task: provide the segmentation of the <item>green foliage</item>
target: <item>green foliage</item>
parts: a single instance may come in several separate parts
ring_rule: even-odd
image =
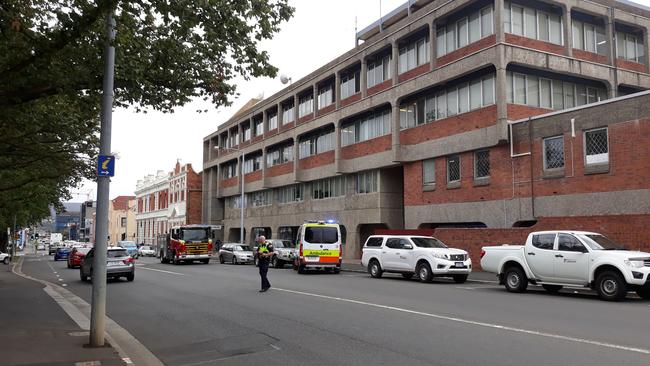
[[[279,29],[280,24],[292,17],[293,9],[285,0],[130,0],[6,0],[0,3],[0,227],[6,225],[8,217],[20,212],[22,225],[47,214],[47,204],[59,205],[60,200],[69,198],[69,189],[85,178],[92,179],[97,151],[106,21],[107,14],[114,10],[116,25],[115,106],[134,106],[138,111],[147,108],[168,112],[197,98],[208,100],[216,107],[227,105],[236,94],[235,77],[274,77],[278,70],[270,64],[267,52],[258,48],[259,42],[272,37]]]

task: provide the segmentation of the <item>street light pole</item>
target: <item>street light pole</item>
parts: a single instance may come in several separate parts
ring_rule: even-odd
[[[97,194],[96,227],[92,277],[92,298],[90,328],[90,347],[103,347],[105,339],[106,286],[107,246],[108,224],[108,216],[110,177],[98,175],[97,180],[98,189]],[[111,155],[111,134],[113,99],[115,49],[112,44],[115,38],[115,23],[112,9],[106,17],[106,31],[107,35],[105,53],[105,64],[103,84],[102,111],[99,155]]]
[[[240,245],[244,245],[245,242],[244,237],[244,216],[245,208],[244,210],[245,195],[244,191],[245,181],[244,167],[245,159],[245,154],[242,149],[242,153],[241,157],[242,161],[241,166],[241,185],[240,208]]]

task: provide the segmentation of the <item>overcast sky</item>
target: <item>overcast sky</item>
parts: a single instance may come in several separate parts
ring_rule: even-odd
[[[110,199],[120,195],[133,195],[137,181],[148,174],[156,174],[157,170],[171,171],[178,158],[182,164],[191,163],[195,171],[200,171],[202,166],[202,139],[213,132],[249,100],[260,95],[267,97],[284,88],[279,79],[260,78],[247,81],[237,80],[239,96],[230,107],[215,108],[209,104],[197,102],[178,109],[172,115],[150,111],[146,114],[138,113],[123,109],[116,109],[113,115],[112,149],[119,157],[116,163],[116,175],[110,182]],[[331,0],[325,1],[303,0],[289,0],[296,9],[293,19],[282,25],[281,30],[273,40],[262,43],[260,47],[270,53],[270,62],[295,81],[301,78],[354,47],[356,17],[359,30],[380,18],[380,0]],[[72,201],[79,202],[96,198],[96,183],[88,182],[76,190]],[[405,0],[381,0],[381,13],[385,14],[407,1]],[[638,0],[637,3],[650,6],[650,0]],[[197,113],[196,109],[208,109],[208,113]]]

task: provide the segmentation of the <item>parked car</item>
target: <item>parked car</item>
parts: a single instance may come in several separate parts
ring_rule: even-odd
[[[125,248],[117,247],[108,248],[107,255],[107,278],[115,278],[124,277],[129,281],[133,281],[135,277],[135,265],[133,257],[129,254]],[[89,277],[92,277],[93,269],[93,262],[95,251],[95,249],[91,249],[82,260],[80,267],[80,277],[83,282],[88,281]]]
[[[44,244],[39,243],[38,245],[37,243],[36,249],[37,251],[41,251],[46,249]]]
[[[549,292],[556,293],[564,286],[573,286],[588,287],[596,290],[601,299],[611,301],[621,300],[626,297],[628,290],[634,290],[643,299],[650,299],[650,253],[626,250],[625,247],[598,233],[578,231],[542,231],[530,233],[524,245],[483,246],[481,254],[481,265],[484,271],[496,273],[500,282],[510,292],[524,292],[529,284],[540,285]]]
[[[117,246],[122,248],[126,250],[128,254],[135,258],[139,257],[138,256],[138,247],[135,242],[131,241],[118,241]]]
[[[155,251],[151,246],[145,245],[143,245],[138,248],[138,255],[141,256],[149,256],[154,257],[155,255]]]
[[[51,255],[55,254],[57,248],[58,248],[56,244],[52,244],[48,245],[48,254]]]
[[[68,268],[74,268],[80,266],[82,261],[85,256],[90,250],[90,248],[80,247],[74,247],[68,257],[67,262]]]
[[[9,254],[2,252],[0,252],[0,261],[4,264],[6,265],[10,263],[11,258]]]
[[[56,249],[54,256],[54,260],[57,261],[60,259],[67,259],[69,256],[71,249],[66,247],[60,247]]]
[[[267,239],[268,242],[273,245],[275,255],[271,258],[271,266],[278,268],[283,268],[287,264],[292,264],[297,256],[297,251],[294,244],[290,240],[272,239]],[[258,266],[257,246],[253,247],[254,262],[255,266]]]
[[[424,236],[396,235],[374,235],[367,239],[362,250],[362,265],[366,267],[373,278],[380,278],[384,272],[400,273],[405,278],[409,279],[416,275],[421,282],[431,282],[434,277],[451,277],[457,283],[464,283],[472,269],[471,259],[465,250],[450,248],[441,241],[434,237]]]
[[[221,248],[218,253],[219,261],[221,263],[229,262],[233,264],[248,263],[253,262],[253,252],[251,247],[247,245],[235,244],[224,244]]]

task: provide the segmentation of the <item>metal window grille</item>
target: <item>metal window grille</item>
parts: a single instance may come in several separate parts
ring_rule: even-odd
[[[482,150],[484,151],[479,151],[475,153],[475,177],[479,178],[490,177],[490,169],[489,150]]]
[[[449,183],[454,182],[460,181],[461,177],[460,166],[460,158],[458,155],[454,155],[447,158],[447,169],[448,181]]]
[[[586,150],[586,155],[595,155],[608,153],[608,148],[607,129],[599,129],[585,132]]]
[[[553,169],[560,168],[564,167],[564,157],[563,136],[558,137],[550,138],[544,140],[544,147],[545,169]]]

